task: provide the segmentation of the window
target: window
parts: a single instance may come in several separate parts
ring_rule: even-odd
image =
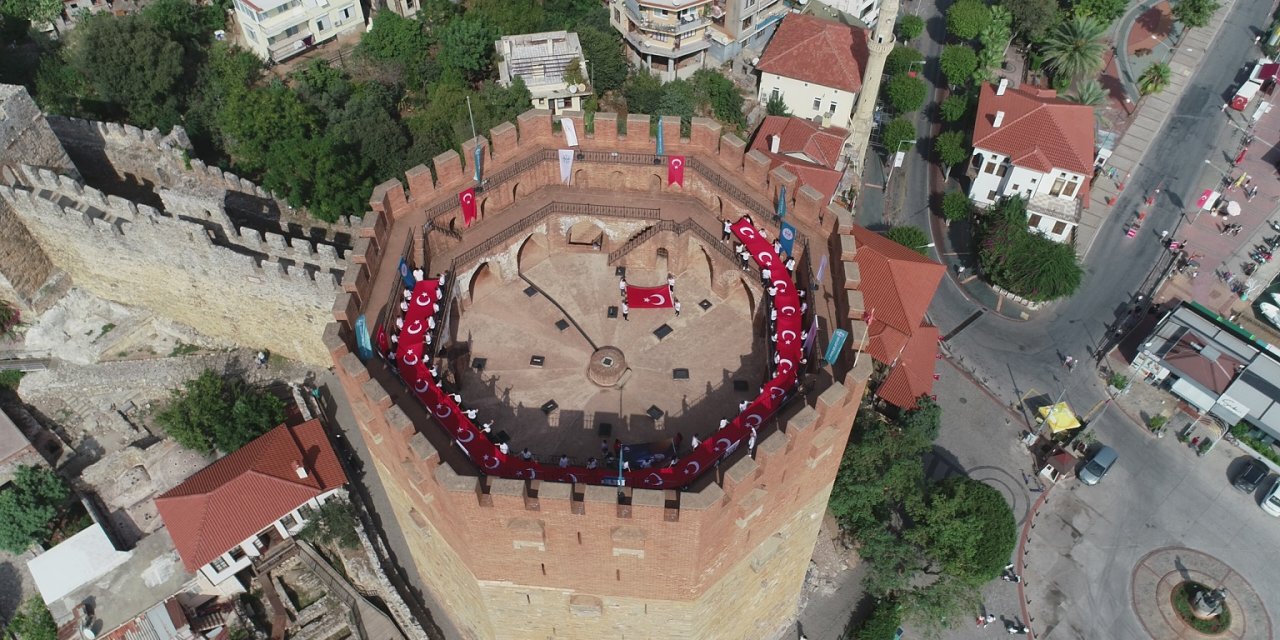
[[[987,196],[987,200],[991,201],[995,201],[997,197],[997,192],[994,190],[990,190]]]
[[[813,107],[812,107],[814,111],[821,111],[821,98],[814,98],[813,103]]]
[[[326,30],[327,26],[325,18],[321,18],[316,21],[317,31],[322,32]]]
[[[778,100],[782,100],[782,95],[780,91],[777,87],[772,87],[770,95],[771,99]]]
[[[1079,185],[1079,180],[1073,178],[1072,181],[1067,184],[1062,194],[1065,197],[1074,197],[1074,196]]]
[[[1000,177],[1004,177],[1008,174],[1009,165],[1005,163],[1001,163],[998,167],[997,174]]]
[[[1028,220],[1028,226],[1032,228],[1039,228],[1042,221],[1042,216],[1038,214],[1031,214]]]
[[[983,172],[989,174],[994,174],[995,170],[998,165],[997,162],[992,161],[987,163],[983,169]]]
[[[246,27],[245,31],[250,40],[257,42],[258,40],[258,36],[254,30]]]
[[[756,0],[746,0],[745,7],[748,8],[752,7],[756,4]]]
[[[1058,221],[1053,225],[1052,232],[1055,235],[1062,235],[1066,229],[1066,222]]]
[[[280,523],[287,529],[291,529],[296,526],[298,522],[292,513],[287,514],[280,519]]]
[[[746,18],[742,22],[742,29],[745,30],[751,27],[754,21],[754,16]]]
[[[340,18],[345,21],[352,17],[352,5],[344,8],[339,11]]]
[[[1013,191],[1018,191],[1020,186],[1016,184],[1011,187],[1012,192]]]
[[[562,101],[561,107],[566,109],[571,108],[572,104],[572,98],[564,98]]]
[[[621,22],[621,18],[620,11],[619,9],[615,7],[614,12],[614,22]]]
[[[314,508],[309,504],[304,504],[297,509],[300,516],[304,521],[310,520],[315,512],[315,508]]]
[[[838,103],[834,100],[830,100],[829,106],[828,113],[834,115],[837,109]]]
[[[210,562],[210,567],[216,572],[222,572],[228,569],[228,563],[221,557],[219,557]]]
[[[1058,177],[1060,178],[1055,179],[1054,183],[1050,191],[1050,195],[1055,196],[1055,197],[1061,195],[1063,191],[1066,184],[1066,180],[1062,177]]]
[[[237,561],[245,557],[246,555],[245,551],[241,547],[237,546],[229,550],[228,554],[233,561]]]

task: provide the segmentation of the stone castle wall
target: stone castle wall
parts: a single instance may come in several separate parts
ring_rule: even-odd
[[[216,338],[277,353],[313,364],[325,363],[327,356],[319,337],[345,262],[333,247],[286,242],[282,236],[244,235],[211,212],[203,220],[190,216],[174,217],[147,205],[104,194],[72,178],[41,169],[20,166],[17,187],[0,187],[0,196],[53,262],[72,276],[76,284],[105,299],[143,307]]]
[[[390,181],[376,188],[358,236],[325,340],[422,577],[467,638],[597,638],[607,634],[620,637],[771,638],[793,618],[821,518],[871,368],[867,358],[855,370],[842,361],[824,392],[781,418],[779,428],[762,432],[755,459],[739,453],[695,490],[680,492],[631,488],[621,505],[615,488],[480,477],[450,448],[438,449],[434,423],[415,425],[410,415],[422,415],[413,398],[355,357],[352,326],[356,317],[372,309],[374,272],[404,246],[390,239],[397,220],[429,210],[443,228],[458,216],[456,193],[471,184],[471,141],[434,159],[434,174],[422,165],[408,172],[405,183]],[[713,213],[734,216],[749,211],[764,225],[780,186],[789,185],[789,218],[807,228],[815,253],[835,256],[837,321],[857,337],[862,317],[849,212],[821,206],[813,189],[794,189],[795,177],[783,170],[768,171],[768,159],[758,153],[744,153],[745,143],[707,119],[694,119],[692,136],[680,139],[678,118],[663,120],[667,154],[684,154],[702,164],[704,171],[686,170],[684,187],[666,185],[666,167],[608,161],[575,163],[573,183],[584,188],[688,194]],[[557,162],[540,156],[565,144],[546,112],[532,111],[491,131],[484,168],[493,181],[482,193],[482,216],[499,216],[517,199],[561,182]],[[652,154],[647,117],[628,117],[628,129],[642,135],[619,137],[613,114],[597,114],[594,135],[580,135],[582,151]],[[738,196],[724,195],[725,182],[737,188]]]

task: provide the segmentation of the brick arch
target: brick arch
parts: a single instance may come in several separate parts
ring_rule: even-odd
[[[650,174],[647,186],[648,191],[654,193],[658,193],[663,190],[664,182],[663,177],[657,174]]]
[[[549,250],[546,235],[540,231],[529,235],[522,241],[517,251],[516,260],[518,272],[523,273],[533,266],[549,258]]]
[[[734,303],[745,303],[750,316],[754,317],[756,309],[756,304],[755,295],[746,281],[740,275],[737,279],[737,286],[732,286],[730,289],[727,302]]]
[[[501,284],[501,280],[500,276],[495,269],[491,267],[487,260],[478,266],[470,279],[468,287],[469,296],[472,302],[500,288]]]
[[[588,185],[588,175],[585,169],[576,169],[573,175],[572,186],[587,187]]]

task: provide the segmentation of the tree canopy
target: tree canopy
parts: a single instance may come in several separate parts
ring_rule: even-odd
[[[298,537],[314,544],[333,544],[346,549],[356,549],[360,547],[360,541],[357,531],[357,520],[353,505],[345,499],[333,498],[328,500],[309,516],[303,528],[297,533]]]
[[[912,122],[902,117],[897,117],[884,125],[881,132],[881,141],[885,148],[887,153],[892,154],[900,150],[905,143],[914,142],[917,138],[915,126]]]
[[[70,490],[62,480],[46,467],[22,466],[17,469],[10,485],[0,491],[0,548],[15,554],[20,554],[33,544],[45,542],[50,534],[50,527],[70,495]]]
[[[17,636],[18,640],[57,640],[58,634],[57,625],[51,613],[40,596],[36,595],[26,601],[3,629]]]
[[[886,57],[884,68],[884,76],[893,77],[908,72],[914,65],[922,64],[924,59],[922,53],[910,47],[903,45],[896,45]]]
[[[979,259],[985,278],[1015,294],[1033,301],[1047,301],[1069,296],[1078,289],[1084,275],[1072,245],[1054,241],[1029,229],[1025,204],[1019,197],[1003,199],[983,215],[978,229],[979,243]]]
[[[924,18],[911,14],[905,14],[899,18],[895,29],[900,40],[908,41],[914,39],[923,33],[925,26]]]
[[[1090,15],[1077,15],[1062,23],[1047,36],[1044,45],[1044,54],[1048,68],[1070,80],[1077,79],[1095,72],[1101,68],[1104,54],[1107,46],[1104,40],[1108,24]]]
[[[923,255],[927,255],[927,250],[930,243],[928,234],[922,229],[916,226],[905,225],[907,226],[896,226],[891,228],[885,232],[885,237],[894,241]]]
[[[966,96],[962,94],[952,94],[943,100],[939,106],[940,115],[945,122],[953,123],[962,120],[968,114],[969,106],[969,102]]]
[[[155,419],[178,443],[190,449],[207,454],[217,450],[228,453],[233,452],[282,422],[284,418],[284,403],[274,396],[250,386],[239,379],[223,377],[212,370],[205,370],[201,375],[186,382],[183,389],[173,391],[171,398]]]
[[[1172,7],[1173,16],[1181,23],[1188,28],[1197,28],[1207,26],[1213,14],[1219,8],[1220,4],[1217,0],[1178,0]]]
[[[969,45],[947,45],[943,50],[939,58],[940,67],[949,84],[953,86],[963,86],[970,82],[978,65],[977,55]]]
[[[614,30],[603,31],[588,27],[577,30],[584,57],[589,61],[589,73],[593,88],[598,95],[621,88],[626,80],[629,70],[629,66],[623,52],[621,39]]]
[[[907,113],[919,110],[923,105],[927,96],[927,84],[920,78],[905,74],[901,74],[889,80],[885,86],[886,99],[894,112],[900,114]]]
[[[1072,5],[1072,16],[1089,16],[1107,25],[1121,16],[1129,5],[1128,0],[1073,0]]]
[[[941,133],[934,139],[934,150],[938,157],[940,163],[944,168],[944,172],[952,167],[965,161],[970,155],[964,132],[954,130]]]
[[[990,21],[990,8],[981,0],[958,0],[946,10],[946,24],[948,33],[962,40],[973,40]]]
[[[1002,0],[1001,6],[1011,14],[1013,30],[1023,39],[1029,41],[1038,41],[1061,21],[1061,14],[1058,3],[1054,0]]]
[[[972,205],[968,196],[963,191],[952,191],[943,195],[941,202],[941,208],[943,216],[946,220],[954,222],[964,220],[968,218],[972,210]]]
[[[1001,492],[981,482],[964,477],[952,477],[932,486],[924,502],[913,515],[920,523],[910,534],[948,574],[972,585],[979,585],[999,576],[1011,555],[1017,540],[1017,531],[1013,514]]]

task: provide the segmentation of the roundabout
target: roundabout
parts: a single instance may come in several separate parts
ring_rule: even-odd
[[[1142,558],[1133,570],[1131,588],[1133,608],[1146,632],[1153,638],[1181,638],[1186,639],[1217,638],[1269,640],[1273,637],[1271,623],[1262,598],[1242,576],[1219,559],[1203,552],[1183,547],[1165,547],[1153,551]],[[1196,594],[1218,590],[1222,598],[1221,611],[1213,616],[1197,611]]]

